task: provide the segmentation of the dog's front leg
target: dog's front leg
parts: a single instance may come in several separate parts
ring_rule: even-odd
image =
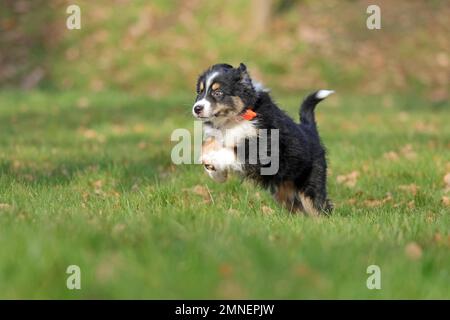
[[[205,164],[204,166],[205,170],[210,177],[215,181],[221,183],[225,182],[227,179],[227,171],[223,170],[216,170],[214,166],[209,164]]]
[[[204,166],[205,170],[210,177],[217,182],[221,183],[227,181],[228,171],[226,165],[222,164],[224,153],[223,155],[224,151],[221,145],[217,142],[215,138],[210,137],[202,144],[202,154],[200,160]]]

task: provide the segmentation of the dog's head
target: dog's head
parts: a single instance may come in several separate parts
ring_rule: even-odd
[[[252,107],[256,101],[257,95],[245,65],[241,63],[239,67],[235,68],[227,64],[217,64],[212,66],[203,73],[199,78],[197,82],[197,97],[192,111],[194,116],[198,119],[205,121],[209,121],[219,125],[227,122],[242,113],[248,108]]]

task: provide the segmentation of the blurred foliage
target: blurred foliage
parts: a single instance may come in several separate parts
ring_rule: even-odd
[[[366,23],[368,1],[302,1],[288,0],[258,1],[154,0],[76,1],[81,8],[82,30],[67,30],[65,24],[67,16],[65,8],[74,1],[50,0],[45,1],[7,0],[2,2],[0,17],[0,86],[36,87],[63,90],[123,90],[159,96],[192,89],[196,76],[209,65],[218,62],[247,63],[253,75],[271,87],[286,91],[310,90],[321,87],[375,94],[396,91],[422,94],[434,101],[448,100],[449,77],[450,27],[450,1],[376,1],[382,12],[382,30],[367,30]],[[258,11],[269,1],[270,15],[258,23]]]

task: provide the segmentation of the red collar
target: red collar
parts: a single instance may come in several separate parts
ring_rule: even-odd
[[[248,108],[242,115],[241,113],[241,117],[246,120],[249,121],[254,119],[257,115],[251,108]]]

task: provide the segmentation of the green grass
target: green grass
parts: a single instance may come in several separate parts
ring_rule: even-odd
[[[193,128],[190,111],[193,95],[185,93],[155,100],[148,97],[109,92],[99,94],[3,91],[0,96],[0,298],[359,298],[450,298],[450,211],[441,201],[445,188],[443,178],[450,169],[450,117],[447,105],[431,105],[424,101],[402,97],[360,97],[339,93],[318,107],[318,116],[322,137],[328,149],[330,169],[329,192],[337,208],[331,217],[311,218],[291,215],[277,206],[265,192],[235,178],[225,184],[217,184],[207,178],[201,167],[194,165],[173,166],[170,159],[170,132],[179,127]],[[81,290],[67,290],[65,269],[72,264],[80,266],[82,274]],[[382,290],[366,289],[366,269],[372,263],[381,267]],[[296,115],[301,95],[281,98],[275,91],[274,95],[291,115]],[[338,176],[347,175],[353,171],[359,171],[355,186],[337,183]],[[417,193],[403,186],[417,185]],[[392,151],[391,156],[398,159],[390,160],[384,155]],[[406,250],[414,242],[416,249]]]

